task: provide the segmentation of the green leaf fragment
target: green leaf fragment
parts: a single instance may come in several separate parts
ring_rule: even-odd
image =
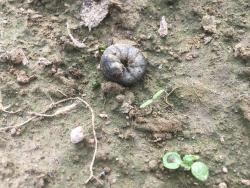
[[[150,99],[146,101],[141,105],[140,104],[140,108],[144,108],[154,102],[152,101],[154,100]]]
[[[182,163],[182,162],[181,158],[179,154],[175,152],[170,152],[166,153],[163,157],[163,163],[164,167],[168,168],[169,169],[175,169],[179,168],[179,167]]]
[[[154,100],[158,99],[165,90],[163,89],[160,90],[154,94],[152,99]]]
[[[102,53],[106,50],[107,46],[108,45],[102,44],[99,46],[100,53],[101,51]]]
[[[191,167],[191,166],[195,161],[199,160],[200,157],[197,155],[185,155],[183,158],[183,162]]]
[[[191,167],[191,171],[194,177],[199,180],[202,181],[206,181],[209,175],[209,170],[208,168],[204,163],[200,162],[196,162],[194,163],[193,163]]]

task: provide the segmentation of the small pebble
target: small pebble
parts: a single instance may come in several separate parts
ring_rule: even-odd
[[[205,45],[211,42],[213,38],[209,36],[204,38],[204,43]]]
[[[17,131],[17,129],[16,128],[12,128],[10,131],[11,136],[15,136]]]
[[[219,188],[227,188],[227,184],[224,182],[223,182],[219,184]]]
[[[228,169],[224,166],[222,169],[222,170],[224,173],[228,173]]]
[[[79,143],[80,142],[84,139],[83,128],[80,126],[77,127],[71,130],[70,136],[71,140],[72,143],[75,144]]]
[[[117,95],[116,98],[117,102],[122,103],[124,101],[125,97],[124,95],[120,94],[121,95]]]
[[[149,169],[152,171],[157,169],[158,165],[157,161],[155,160],[151,160],[150,162],[149,160],[148,166],[149,164]]]

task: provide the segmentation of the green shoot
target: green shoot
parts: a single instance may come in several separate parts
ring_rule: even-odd
[[[106,50],[107,46],[106,44],[101,44],[99,47],[99,51],[102,53]]]
[[[149,99],[142,104],[141,103],[140,108],[144,108],[153,103],[160,97],[165,90],[163,89],[162,89],[158,91],[153,95],[154,96],[150,99]]]
[[[209,170],[207,166],[204,163],[200,162],[194,162],[200,159],[201,158],[197,155],[185,155],[182,160],[180,156],[177,152],[167,152],[163,157],[163,164],[165,168],[172,169],[177,169],[180,167],[184,168],[185,170],[190,171],[191,169],[191,172],[195,178],[202,182],[206,181],[209,175]]]
[[[170,152],[166,153],[163,157],[163,163],[164,167],[168,168],[169,169],[176,169],[180,167],[178,166],[180,166],[182,162],[181,158],[179,154],[175,152]]]

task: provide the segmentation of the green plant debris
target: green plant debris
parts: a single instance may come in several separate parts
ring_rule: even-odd
[[[99,51],[102,53],[106,50],[107,46],[106,44],[101,44],[99,47]]]
[[[180,165],[182,162],[181,158],[179,154],[175,152],[168,152],[170,153],[166,153],[163,157],[163,163],[164,167],[168,168],[169,169],[178,169]]]
[[[157,100],[165,90],[163,89],[161,90],[160,90],[156,93],[154,94],[152,98],[153,100]]]
[[[194,177],[200,181],[206,181],[209,175],[209,171],[208,166],[201,162],[194,162],[200,159],[201,158],[197,155],[185,155],[182,160],[180,156],[177,152],[167,152],[163,157],[163,164],[165,168],[172,169],[177,169],[181,166],[182,167],[186,170],[188,171],[190,170]]]
[[[153,95],[153,97],[152,98],[147,100],[139,106],[141,107],[139,108],[144,108],[153,103],[158,99],[159,99],[162,94],[162,93],[166,90],[162,89],[158,91]]]
[[[204,163],[200,162],[196,162],[194,163],[193,163],[191,167],[191,171],[194,177],[199,180],[202,181],[206,181],[209,175],[209,170],[208,168]]]
[[[101,83],[97,80],[93,80],[91,84],[92,85],[92,89],[95,90],[100,88],[101,87]]]
[[[140,108],[144,108],[154,102],[153,99],[150,99],[146,101],[140,106]]]

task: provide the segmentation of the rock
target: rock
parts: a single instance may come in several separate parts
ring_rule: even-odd
[[[82,126],[79,126],[71,130],[70,137],[72,143],[75,144],[79,143],[79,142],[83,141],[84,137],[84,134]]]
[[[222,169],[222,170],[224,173],[228,173],[228,171],[227,167],[224,166]]]
[[[98,115],[100,116],[99,117],[103,119],[108,119],[108,115],[106,113],[102,113]]]
[[[241,179],[241,183],[247,186],[250,186],[250,180],[245,179]]]
[[[217,29],[216,28],[216,20],[214,16],[206,15],[204,16],[203,17],[201,23],[204,30],[209,33],[216,33]]]
[[[221,188],[227,188],[227,184],[225,182],[221,182],[223,183],[220,183],[218,187]]]

